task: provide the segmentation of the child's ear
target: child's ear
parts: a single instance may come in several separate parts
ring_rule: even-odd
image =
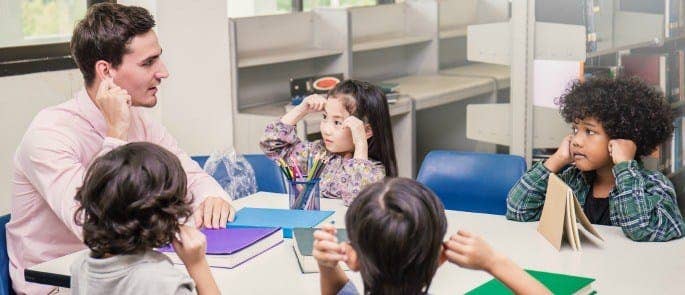
[[[440,251],[438,259],[438,267],[442,266],[447,260],[447,256],[445,254],[445,248],[442,244],[440,247]]]
[[[364,124],[366,136],[366,139],[368,139],[372,137],[373,135],[373,131],[370,125],[370,124],[366,123],[368,124]]]
[[[343,245],[347,259],[346,263],[351,271],[359,271],[360,269],[357,252],[354,249],[349,243],[345,242]]]

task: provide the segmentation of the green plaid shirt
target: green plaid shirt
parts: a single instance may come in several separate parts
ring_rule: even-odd
[[[609,195],[609,207],[611,224],[621,227],[624,233],[631,239],[637,241],[666,241],[677,238],[682,237],[685,231],[685,225],[677,205],[675,191],[671,182],[662,173],[645,169],[635,160],[616,164],[612,169],[617,183]],[[539,220],[544,203],[548,178],[550,171],[540,162],[534,165],[511,189],[507,199],[507,212],[506,217],[511,220],[522,221],[530,221]],[[580,204],[584,206],[587,195],[591,192],[592,184],[587,176],[573,165],[559,173],[559,177],[571,187]]]

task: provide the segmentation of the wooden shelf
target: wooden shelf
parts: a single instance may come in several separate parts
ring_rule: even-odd
[[[283,48],[279,49],[273,49],[261,51],[247,52],[239,53],[240,57],[238,61],[238,67],[242,68],[265,65],[316,58],[338,55],[344,53],[341,51],[328,49],[314,48]]]
[[[498,89],[504,89],[510,87],[510,67],[501,65],[482,63],[472,63],[467,65],[440,70],[440,74],[446,75],[474,77],[485,77],[494,78],[497,82]]]
[[[397,91],[402,94],[411,96],[414,100],[416,110],[426,109],[485,94],[490,93],[494,90],[492,80],[488,78],[436,75],[417,75],[403,77],[386,81],[384,82],[393,83],[398,83]]]
[[[441,28],[439,34],[439,38],[442,39],[466,37],[467,33],[467,28],[465,27],[449,27],[445,28]]]
[[[385,35],[375,36],[360,38],[354,41],[353,48],[353,52],[358,52],[367,51],[386,48],[403,46],[408,45],[422,43],[431,41],[433,39],[429,36],[413,36],[401,35]]]

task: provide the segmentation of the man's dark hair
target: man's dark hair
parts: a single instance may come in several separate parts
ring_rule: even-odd
[[[98,60],[103,60],[111,63],[113,67],[117,67],[121,64],[124,54],[128,53],[127,46],[134,37],[149,32],[155,25],[155,21],[148,11],[144,8],[111,3],[98,3],[89,8],[85,17],[76,26],[73,32],[70,45],[71,53],[83,76],[87,87],[91,86],[95,78],[95,65]]]
[[[165,149],[152,143],[136,142],[119,147],[96,159],[88,169],[83,186],[78,191],[75,198],[80,204],[74,217],[75,222],[83,228],[84,243],[91,249],[93,258],[103,258],[106,254],[113,255],[138,253],[170,243],[175,234],[179,229],[180,223],[191,215],[190,200],[186,200],[186,175],[177,157]]]
[[[605,78],[594,78],[583,82],[577,81],[567,90],[566,94],[559,98],[560,111],[566,122],[571,123],[578,119],[594,118],[600,123],[610,139],[630,139],[636,144],[636,159],[650,154],[661,144],[670,138],[673,132],[674,113],[662,93],[635,77],[622,77],[617,79]]]
[[[362,190],[349,207],[345,221],[350,243],[358,254],[361,274],[364,284],[364,294],[425,294],[438,268],[442,242],[446,231],[447,223],[442,202],[425,186],[413,180],[405,178],[387,178],[383,181],[375,183]]]

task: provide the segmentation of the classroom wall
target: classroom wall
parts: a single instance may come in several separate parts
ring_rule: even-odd
[[[119,0],[122,4],[142,6],[150,10],[157,20],[157,32],[164,51],[163,58],[171,74],[162,84],[158,93],[159,103],[151,112],[153,118],[161,121],[189,154],[207,154],[218,148],[233,145],[232,122],[229,94],[228,47],[228,29],[225,0],[203,1],[203,5],[187,5],[186,1],[150,0]],[[12,160],[15,150],[31,120],[41,109],[70,99],[82,86],[82,76],[78,69],[14,76],[0,77],[0,130],[2,137],[0,143],[0,186],[0,214],[9,213],[11,204],[11,190]],[[186,19],[185,23],[177,19]]]

